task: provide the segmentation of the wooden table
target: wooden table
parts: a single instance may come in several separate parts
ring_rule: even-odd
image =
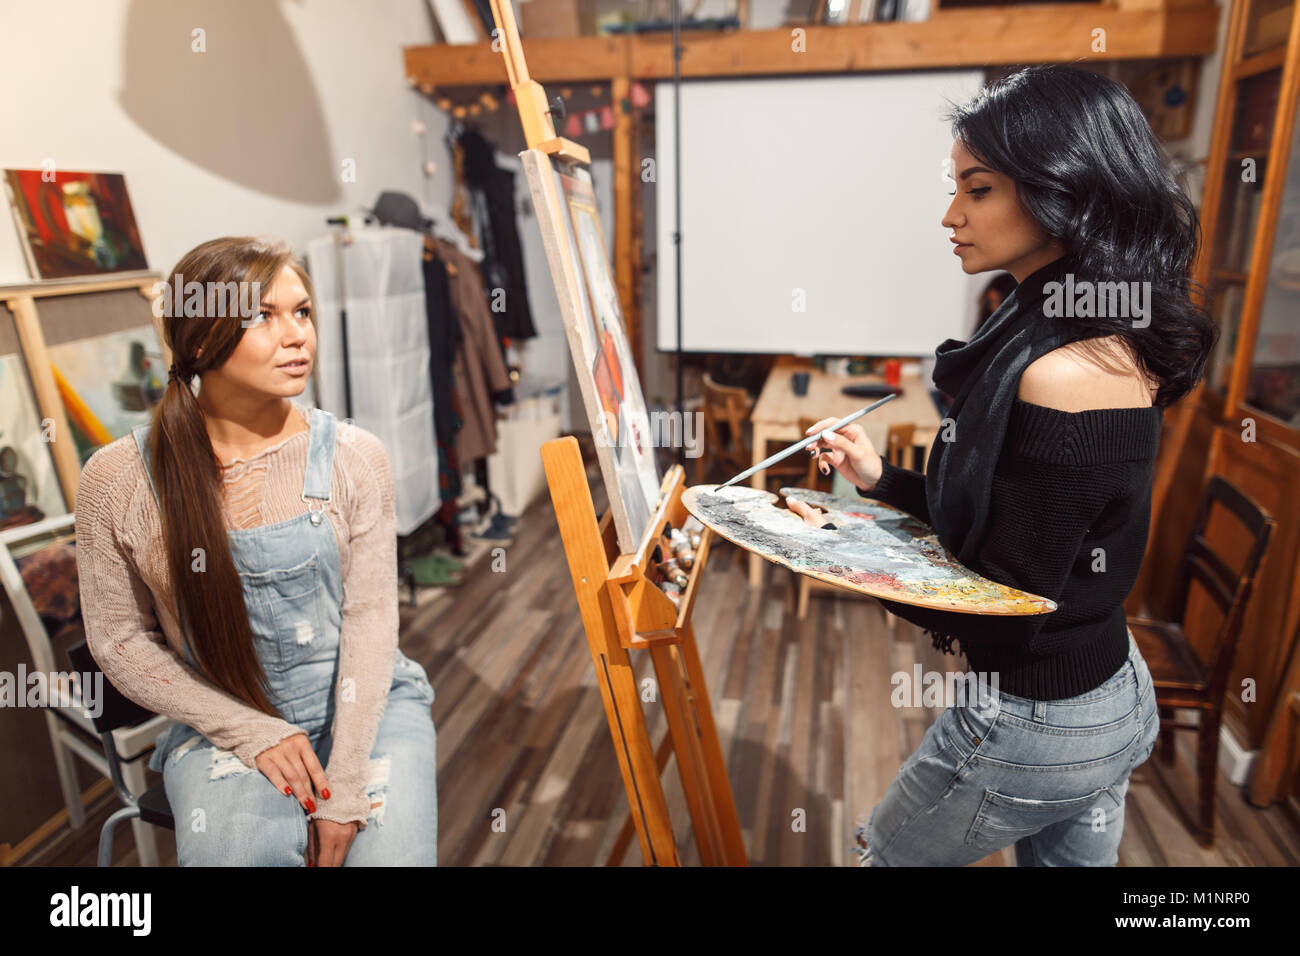
[[[776,451],[805,437],[799,427],[800,418],[843,417],[870,403],[871,399],[846,395],[841,391],[846,385],[884,382],[880,375],[837,376],[818,370],[811,361],[787,356],[777,360],[769,374],[751,416],[752,426],[753,465]],[[929,392],[929,385],[918,376],[904,376],[901,380],[902,394],[859,421],[879,452],[883,450],[889,425],[910,423],[915,425],[914,445],[928,450],[938,432],[940,420]],[[751,553],[749,571],[750,588],[761,584],[763,558]],[[793,391],[792,374],[803,370],[811,376],[806,394],[800,398]],[[753,487],[764,489],[765,470],[755,473],[751,480]],[[769,450],[768,441],[780,444]]]

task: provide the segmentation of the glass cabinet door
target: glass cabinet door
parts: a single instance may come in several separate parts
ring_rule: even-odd
[[[1293,0],[1252,0],[1248,14],[1242,56],[1248,57],[1272,48],[1285,45],[1289,32],[1294,6]]]
[[[1259,317],[1253,357],[1244,398],[1247,405],[1295,427],[1300,427],[1300,122],[1296,122],[1290,149],[1286,175]]]
[[[1226,394],[1237,343],[1237,333],[1256,231],[1262,209],[1263,187],[1279,92],[1282,70],[1279,66],[1245,78],[1236,84],[1233,123],[1219,204],[1218,223],[1215,231],[1209,287],[1210,309],[1220,329],[1220,336],[1211,359],[1207,377],[1208,389]]]

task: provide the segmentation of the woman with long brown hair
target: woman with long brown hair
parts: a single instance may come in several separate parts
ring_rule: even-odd
[[[436,736],[430,713],[433,691],[422,668],[398,651],[395,492],[389,457],[376,435],[298,402],[315,361],[316,339],[311,282],[301,261],[283,244],[229,237],[205,242],[182,257],[169,276],[162,327],[173,356],[169,386],[150,423],[96,451],[84,468],[76,498],[78,562],[88,645],[108,679],[129,698],[176,721],[160,741],[149,765],[162,773],[176,823],[177,854],[180,865],[434,865],[436,861]]]

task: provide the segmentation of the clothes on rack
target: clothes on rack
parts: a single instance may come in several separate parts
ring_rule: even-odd
[[[476,264],[448,242],[434,238],[433,242],[436,256],[456,271],[448,277],[451,307],[459,326],[461,338],[453,359],[452,376],[453,387],[460,403],[461,428],[456,437],[455,451],[461,467],[496,451],[496,429],[494,404],[512,404],[513,388],[488,305],[486,290]]]
[[[450,283],[445,260],[438,255],[437,240],[426,236],[423,268],[425,283],[427,332],[430,349],[430,374],[434,399],[435,419],[435,432],[440,442],[454,443],[456,434],[462,426],[461,414],[454,402],[453,371],[454,361],[462,339],[461,326],[452,306]],[[453,494],[460,494],[458,486]]]
[[[430,375],[434,397],[436,443],[438,455],[439,492],[442,504],[434,516],[446,533],[448,543],[454,554],[463,555],[464,551],[456,504],[462,490],[459,458],[456,452],[457,436],[464,423],[459,393],[455,387],[455,359],[462,339],[461,324],[453,307],[446,261],[439,256],[437,242],[433,236],[425,236],[424,268],[426,312],[430,350]]]
[[[491,312],[499,338],[522,339],[536,337],[537,333],[532,320],[528,302],[522,251],[517,224],[515,198],[515,173],[497,165],[494,146],[475,129],[467,128],[460,133],[458,142],[463,152],[463,170],[469,187],[476,197],[475,213],[486,256],[481,266],[488,289],[502,288],[505,292],[503,310]]]

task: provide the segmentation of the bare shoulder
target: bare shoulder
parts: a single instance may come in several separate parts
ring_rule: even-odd
[[[1151,406],[1154,395],[1154,384],[1146,382],[1133,353],[1120,336],[1105,336],[1068,344],[1049,352],[1032,362],[1021,375],[1017,395],[1022,401],[1069,412],[1094,409],[1140,407]]]

